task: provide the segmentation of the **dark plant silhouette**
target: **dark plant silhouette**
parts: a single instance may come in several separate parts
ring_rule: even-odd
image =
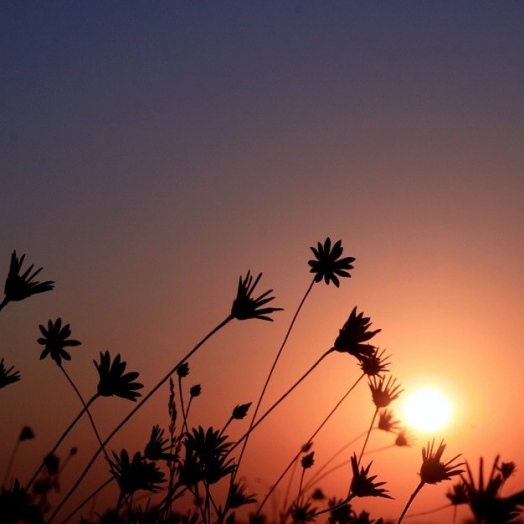
[[[310,247],[316,258],[308,262],[311,268],[309,272],[314,273],[314,281],[317,282],[324,280],[327,285],[331,282],[337,287],[340,285],[338,277],[347,278],[351,277],[349,271],[353,268],[352,264],[356,259],[353,257],[340,258],[343,252],[343,250],[340,239],[331,246],[331,241],[328,236],[323,245],[319,241],[317,247],[318,248]]]
[[[137,390],[144,388],[142,384],[135,381],[139,376],[139,372],[129,372],[125,373],[126,366],[126,362],[122,361],[120,354],[117,354],[112,363],[110,355],[108,351],[104,353],[100,353],[100,363],[93,361],[98,372],[99,376],[99,382],[97,388],[98,395],[107,397],[110,396],[115,396],[136,402],[137,398],[142,395]]]
[[[434,440],[428,444],[427,448],[423,448],[422,453],[422,463],[420,471],[420,482],[411,495],[404,509],[401,514],[397,524],[401,523],[410,506],[417,495],[425,484],[436,484],[461,474],[464,470],[459,468],[464,464],[455,462],[461,455],[457,455],[446,462],[441,461],[446,446],[442,440],[436,451],[434,448],[435,444]]]
[[[249,271],[245,278],[240,277],[239,280],[237,295],[232,306],[231,315],[238,320],[255,319],[259,319],[269,321],[274,321],[269,315],[274,312],[278,311],[282,311],[282,308],[268,307],[261,307],[274,300],[275,297],[268,296],[274,291],[271,289],[266,291],[257,298],[253,298],[253,293],[262,276],[260,272],[254,281]]]
[[[18,370],[13,371],[14,365],[7,369],[4,365],[4,357],[0,361],[0,389],[5,387],[10,384],[14,383],[20,380],[20,374]]]
[[[42,267],[33,271],[34,265],[30,265],[22,274],[22,267],[25,257],[25,253],[19,258],[14,250],[11,257],[9,272],[5,282],[4,291],[4,298],[0,305],[0,311],[10,302],[15,301],[21,301],[33,295],[53,290],[55,282],[51,281],[38,282],[33,279],[42,271]]]
[[[62,320],[60,317],[55,321],[48,320],[47,330],[43,325],[39,325],[39,328],[43,336],[36,341],[45,347],[40,356],[40,360],[45,358],[49,355],[60,367],[62,358],[65,360],[70,360],[71,358],[70,354],[64,349],[67,347],[74,347],[82,344],[80,341],[69,338],[71,334],[70,324],[66,324],[62,326]]]

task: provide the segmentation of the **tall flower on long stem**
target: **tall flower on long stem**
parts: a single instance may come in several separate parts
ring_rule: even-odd
[[[33,295],[49,291],[54,288],[54,281],[48,281],[40,282],[33,279],[42,271],[42,267],[33,271],[34,265],[30,265],[22,274],[22,266],[25,258],[25,254],[18,258],[15,250],[11,255],[10,268],[5,282],[4,291],[4,298],[0,305],[0,311],[10,302],[23,300]]]
[[[351,277],[349,270],[354,268],[351,263],[356,259],[352,257],[340,258],[343,252],[341,240],[338,240],[331,250],[331,241],[329,237],[325,240],[323,247],[319,241],[317,250],[313,247],[310,248],[316,258],[307,262],[311,268],[310,272],[315,274],[298,306],[288,328],[281,345],[276,355],[261,391],[253,413],[248,431],[248,435],[244,441],[238,457],[237,469],[233,474],[231,480],[231,484],[233,484],[249,440],[249,435],[255,422],[257,416],[262,402],[276,367],[292,330],[300,312],[315,283],[320,283],[323,278],[328,286],[331,280],[339,288],[339,281],[338,277]]]
[[[427,448],[423,448],[422,453],[422,463],[420,471],[420,482],[411,495],[397,522],[399,524],[403,521],[404,517],[415,498],[425,484],[436,484],[461,474],[464,470],[459,468],[464,464],[455,462],[460,456],[460,454],[445,463],[441,461],[446,446],[443,440],[435,451],[435,441],[428,443]]]
[[[73,484],[68,492],[56,507],[49,519],[47,524],[51,523],[63,506],[75,491],[86,475],[104,448],[110,441],[147,401],[167,382],[180,366],[189,360],[199,349],[206,342],[214,335],[234,319],[242,320],[255,319],[270,320],[268,315],[273,312],[281,310],[281,308],[271,308],[263,307],[275,298],[268,296],[273,290],[266,291],[257,298],[252,296],[261,277],[260,273],[253,283],[250,271],[244,279],[240,278],[236,296],[231,309],[231,313],[205,336],[180,360],[166,374],[119,424],[112,430],[92,457],[78,478]]]

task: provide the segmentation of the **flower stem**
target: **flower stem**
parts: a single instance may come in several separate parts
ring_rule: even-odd
[[[249,436],[253,428],[263,399],[274,371],[283,351],[298,316],[307,298],[313,287],[315,281],[313,278],[310,284],[296,310],[280,347],[273,362],[262,389],[252,416],[250,424],[240,452],[237,461],[237,467],[231,478],[231,485],[234,481],[237,473],[249,439]]]
[[[233,319],[233,315],[229,315],[225,319],[216,326],[187,353],[156,385],[115,428],[106,438],[103,442],[104,447],[116,434],[133,416],[171,376],[178,368],[181,365],[191,357],[204,343]],[[47,524],[51,523],[63,506],[75,491],[85,477],[99,455],[102,452],[103,446],[100,446],[82,472],[79,477],[52,513]]]
[[[289,395],[303,380],[309,376],[316,367],[320,364],[322,360],[335,350],[334,348],[330,348],[303,374],[301,378],[296,381],[264,414],[252,425],[250,429],[233,444],[229,451],[230,452],[233,450],[249,436],[250,434],[282,401],[286,399]]]
[[[372,418],[370,426],[367,432],[365,440],[360,454],[358,460],[357,464],[360,465],[360,462],[367,444],[369,439],[370,434],[373,428],[376,417],[380,408],[376,407],[375,411]]]
[[[364,376],[366,374],[362,374],[357,380],[342,397],[307,441],[306,445],[312,442],[313,440],[343,402],[349,395]],[[297,463],[298,458],[302,452],[302,447],[299,452],[294,456],[292,460],[274,484],[272,485],[257,509],[255,516],[259,514],[265,504],[273,492],[292,466]],[[312,480],[306,484],[304,491],[312,484],[313,478]]]
[[[399,519],[396,524],[401,524],[405,515],[407,512],[410,506],[417,495],[424,485],[426,483],[422,480],[411,495],[399,518]]]

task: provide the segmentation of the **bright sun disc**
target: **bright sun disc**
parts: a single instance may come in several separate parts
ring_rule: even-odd
[[[418,389],[409,394],[405,400],[402,409],[403,417],[407,425],[419,431],[428,432],[438,431],[445,427],[450,421],[452,413],[452,409],[451,402],[443,393],[436,389],[427,387]]]

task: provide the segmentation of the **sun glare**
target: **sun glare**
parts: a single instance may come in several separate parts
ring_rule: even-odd
[[[425,387],[415,390],[406,396],[402,408],[402,414],[406,424],[413,429],[423,432],[434,432],[443,429],[450,421],[452,414],[452,406],[448,397],[439,390],[431,387]]]

